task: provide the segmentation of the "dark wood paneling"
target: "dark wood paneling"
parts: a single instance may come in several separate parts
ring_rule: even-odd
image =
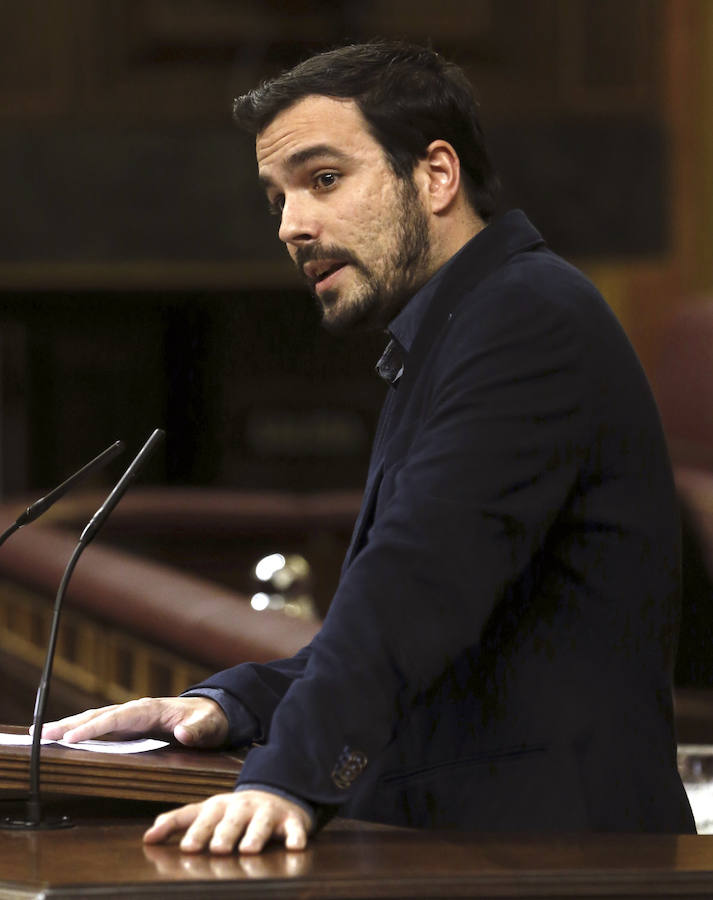
[[[6,294],[0,310],[0,326],[7,337],[24,335],[23,365],[9,374],[3,387],[17,410],[26,412],[26,431],[19,428],[14,444],[25,452],[24,465],[7,472],[4,488],[6,496],[49,489],[117,438],[136,450],[155,427],[165,427],[168,438],[142,476],[142,481],[295,490],[361,486],[367,466],[370,442],[386,386],[373,370],[385,342],[382,335],[340,340],[322,331],[314,302],[304,290],[189,294],[130,294],[86,293],[61,297],[50,294]],[[11,453],[13,416],[8,405],[7,446]],[[111,473],[103,472],[97,483],[110,484]],[[13,399],[13,383],[22,395]]]
[[[26,428],[16,428],[16,447],[28,446],[26,474],[19,466],[3,479],[5,493],[48,486],[119,435],[136,446],[156,424],[169,428],[164,467],[146,476],[191,483],[295,489],[359,485],[366,466],[369,438],[384,389],[370,371],[379,343],[343,342],[321,334],[308,298],[301,292],[256,184],[252,141],[232,131],[230,97],[315,49],[377,33],[431,43],[464,65],[476,87],[505,187],[505,203],[522,204],[557,251],[583,258],[665,258],[670,248],[668,136],[661,89],[663,0],[474,0],[469,4],[370,0],[364,2],[172,0],[29,0],[22,4],[0,1],[0,178],[0,323],[26,333],[25,361],[14,365],[28,413]]]
[[[17,283],[16,263],[103,265],[104,286],[111,287],[111,265],[193,261],[205,265],[280,259],[280,251],[255,182],[252,143],[230,129],[230,97],[310,52],[349,39],[363,39],[378,33],[431,43],[464,64],[481,97],[486,124],[492,132],[509,199],[531,204],[535,220],[562,225],[564,251],[588,257],[607,255],[613,247],[626,256],[660,254],[666,249],[666,230],[644,226],[665,216],[668,190],[661,89],[661,0],[498,0],[482,0],[464,5],[451,0],[436,8],[423,2],[316,3],[193,2],[56,0],[48,6],[33,0],[23,5],[5,3],[8,27],[2,34],[7,55],[0,69],[0,193],[12,214],[0,218],[0,285]],[[237,265],[229,273],[230,284],[244,286],[251,276]],[[600,206],[632,210],[629,216],[602,216]],[[284,283],[284,270],[264,271],[273,284]],[[581,212],[572,228],[572,202]],[[43,277],[40,265],[34,272],[36,287]],[[24,268],[21,276],[31,283],[33,272]],[[169,278],[164,267],[155,278]]]

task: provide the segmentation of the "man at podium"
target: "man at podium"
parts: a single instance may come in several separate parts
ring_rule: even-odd
[[[496,179],[489,161],[471,88],[462,72],[429,49],[376,41],[319,54],[236,100],[237,123],[256,136],[258,173],[288,252],[319,302],[325,326],[335,332],[383,329],[386,348],[377,365],[386,393],[361,509],[336,593],[319,635],[295,657],[265,665],[245,663],[215,675],[180,698],[145,699],[76,715],[45,727],[47,737],[83,740],[109,734],[167,733],[194,747],[251,746],[235,791],[160,816],[145,837],[157,842],[182,829],[185,851],[259,852],[273,836],[295,850],[305,846],[308,834],[333,814],[407,826],[496,831],[693,831],[692,817],[676,768],[670,677],[678,627],[678,528],[671,472],[657,410],[636,355],[608,306],[584,276],[552,252],[522,211],[495,216]]]

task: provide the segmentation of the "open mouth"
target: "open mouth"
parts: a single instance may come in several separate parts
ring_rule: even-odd
[[[350,265],[355,265],[356,262],[348,252],[340,248],[335,248],[330,252],[323,252],[313,255],[308,249],[298,250],[295,261],[313,292],[320,293],[332,287],[333,283],[340,278],[339,273]]]
[[[335,263],[329,266],[317,274],[314,281],[315,285],[321,284],[331,277],[335,273],[343,268],[347,264],[341,262],[339,263]]]

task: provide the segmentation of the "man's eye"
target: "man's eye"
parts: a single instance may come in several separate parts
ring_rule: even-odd
[[[316,188],[327,189],[332,187],[338,182],[338,174],[334,172],[325,172],[316,176],[315,181]]]
[[[268,199],[268,208],[270,215],[281,216],[284,206],[284,195],[279,195],[272,199]]]

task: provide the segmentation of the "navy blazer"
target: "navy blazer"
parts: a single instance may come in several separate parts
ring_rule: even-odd
[[[695,828],[676,767],[670,678],[678,628],[678,524],[671,472],[656,406],[638,360],[611,310],[585,276],[550,251],[522,213],[514,211],[487,227],[450,261],[416,335],[397,389],[389,389],[367,491],[336,594],[318,636],[294,658],[265,665],[243,664],[215,675],[203,685],[228,691],[255,714],[264,742],[249,751],[240,781],[267,784],[351,816],[402,825],[493,830],[612,830],[690,832]]]

